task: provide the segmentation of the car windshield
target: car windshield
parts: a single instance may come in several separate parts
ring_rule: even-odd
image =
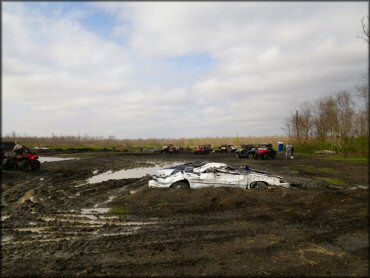
[[[173,167],[167,168],[170,169],[174,169],[174,171],[170,174],[178,173],[176,172],[182,171],[189,172],[193,172],[193,169],[205,165],[205,162],[201,161],[194,161],[196,162],[191,162],[183,164],[178,165]]]

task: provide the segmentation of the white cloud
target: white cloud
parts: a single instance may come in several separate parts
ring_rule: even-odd
[[[184,137],[209,136],[258,135],[282,133],[281,127],[290,110],[301,103],[344,89],[351,90],[362,81],[363,74],[367,69],[367,46],[356,37],[361,30],[361,20],[366,3],[327,3],[187,2],[111,2],[85,3],[99,12],[91,13],[76,7],[65,13],[58,8],[45,11],[36,8],[30,9],[27,3],[4,3],[3,8],[3,134],[14,130],[22,134],[49,135],[51,131],[67,134],[115,135],[119,137]],[[116,19],[105,36],[87,27],[85,21],[100,13]],[[200,60],[193,63],[192,68],[184,60],[193,55],[200,55]],[[20,111],[30,121],[26,124],[13,115]],[[94,19],[100,24],[105,24],[103,17]],[[206,60],[208,64],[200,65]]]

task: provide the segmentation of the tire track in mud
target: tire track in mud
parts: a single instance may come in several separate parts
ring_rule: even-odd
[[[13,171],[5,182],[3,199],[7,214],[2,216],[2,276],[114,276],[142,276],[157,275],[162,276],[235,275],[240,276],[276,275],[285,276],[310,275],[314,276],[323,275],[330,271],[331,275],[345,276],[350,274],[361,275],[366,273],[368,243],[365,199],[362,192],[346,190],[312,189],[289,191],[278,190],[255,192],[220,191],[219,195],[212,190],[196,199],[188,202],[189,195],[196,198],[197,194],[186,194],[178,197],[189,206],[184,210],[172,210],[179,204],[168,202],[166,210],[149,211],[145,202],[137,204],[129,214],[117,215],[107,215],[106,211],[115,201],[114,196],[121,195],[126,191],[131,191],[132,196],[142,196],[140,190],[146,187],[147,179],[110,180],[91,185],[85,182],[95,170],[101,171],[126,169],[145,164],[155,156],[127,156],[109,155],[100,160],[94,157],[73,161],[50,163],[40,173],[33,175],[28,173],[17,175]],[[258,161],[258,165],[266,162],[278,172],[279,161]],[[162,198],[169,193],[147,192],[149,197]],[[163,161],[178,160],[175,156],[163,156]],[[236,198],[244,193],[247,198]]]
[[[119,193],[128,189],[128,185],[135,186],[135,181],[110,181],[99,184],[90,185],[86,183],[91,171],[74,172],[61,169],[53,175],[43,173],[37,177],[32,177],[27,173],[23,173],[27,180],[16,187],[10,188],[4,197],[12,203],[9,210],[14,212],[2,218],[3,230],[2,244],[6,246],[23,244],[34,245],[42,242],[69,241],[82,239],[86,240],[98,237],[120,235],[127,235],[138,231],[142,225],[153,224],[148,222],[137,222],[121,220],[116,217],[107,217],[106,213],[108,209],[98,208],[110,202]],[[120,227],[124,228],[110,234],[108,227]],[[31,184],[33,188],[21,196],[24,187],[28,189]],[[62,210],[67,207],[75,209],[69,210]],[[82,184],[85,186],[79,188],[75,188]],[[17,195],[11,194],[17,191]],[[36,215],[43,215],[37,218]],[[53,166],[56,164],[48,164]]]
[[[3,245],[69,240],[74,240],[82,238],[86,240],[98,237],[120,235],[128,235],[137,232],[144,225],[152,225],[156,223],[152,221],[143,222],[121,219],[115,216],[106,216],[110,208],[100,207],[107,204],[113,200],[118,194],[133,188],[138,184],[142,184],[143,180],[139,180],[126,182],[131,186],[114,181],[107,183],[112,185],[100,184],[88,185],[75,190],[75,184],[81,182],[76,180],[72,183],[65,181],[54,183],[54,188],[62,188],[53,191],[52,194],[46,197],[50,192],[45,193],[41,188],[29,190],[18,200],[17,204],[22,205],[26,202],[31,208],[38,204],[43,205],[45,199],[49,201],[48,207],[59,205],[58,200],[69,200],[69,205],[76,204],[70,199],[77,199],[73,196],[78,193],[78,197],[85,198],[91,193],[96,194],[97,189],[90,187],[104,186],[104,197],[99,196],[99,200],[105,200],[89,208],[82,208],[84,202],[79,203],[79,206],[70,206],[75,209],[64,211],[55,206],[51,213],[43,213],[41,217],[28,217],[28,223],[26,222],[14,225],[8,228],[8,219],[12,220],[15,216],[8,215],[2,219],[3,225],[3,234],[6,240],[2,240]],[[107,227],[114,229],[121,226],[120,230],[112,233]],[[46,211],[51,211],[45,208],[37,210]],[[7,233],[12,234],[10,238]],[[65,208],[65,202],[63,204]]]

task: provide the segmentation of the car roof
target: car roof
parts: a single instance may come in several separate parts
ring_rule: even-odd
[[[206,169],[209,168],[218,168],[225,167],[228,165],[224,163],[209,162],[211,163],[206,163],[206,164],[198,168]]]

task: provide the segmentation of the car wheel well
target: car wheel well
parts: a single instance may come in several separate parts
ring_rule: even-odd
[[[255,181],[251,183],[248,187],[248,189],[255,188],[263,188],[269,186],[269,184],[267,182],[263,181]]]
[[[181,180],[174,183],[169,187],[171,188],[190,188],[190,184],[188,180],[184,179],[185,180]]]

